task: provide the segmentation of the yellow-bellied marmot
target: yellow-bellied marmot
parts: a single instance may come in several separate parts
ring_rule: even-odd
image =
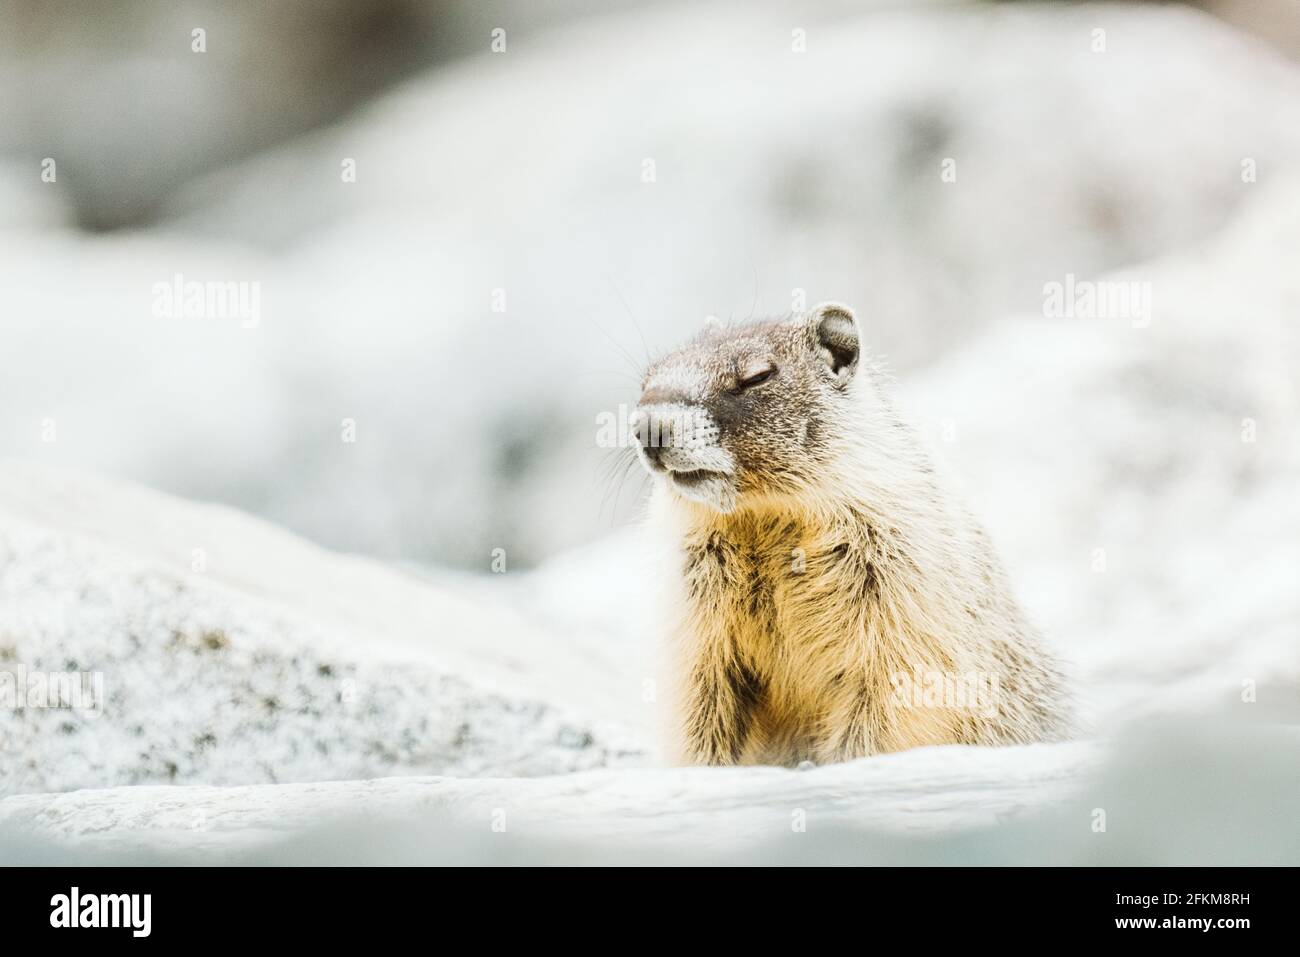
[[[663,606],[674,615],[671,653],[675,675],[675,743],[680,761],[705,764],[829,762],[930,744],[1004,744],[1061,738],[1068,727],[1067,693],[1056,664],[1022,614],[984,532],[942,484],[915,432],[900,418],[887,394],[886,379],[863,359],[857,320],[846,306],[825,304],[792,319],[710,328],[689,344],[649,365],[634,420],[641,458],[657,479],[649,506],[650,527],[665,537],[675,592]]]

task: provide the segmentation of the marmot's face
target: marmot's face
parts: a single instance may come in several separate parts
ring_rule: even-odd
[[[801,318],[708,330],[692,342],[654,362],[647,371],[633,421],[644,465],[675,494],[730,513],[748,496],[796,492],[816,479],[813,471],[829,452],[825,423],[846,396],[859,362],[858,326],[850,310],[837,304],[822,304]]]

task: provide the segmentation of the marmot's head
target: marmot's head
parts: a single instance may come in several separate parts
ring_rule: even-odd
[[[853,313],[845,306],[829,302],[791,320],[758,322],[732,327],[710,327],[690,343],[650,364],[633,420],[644,465],[674,493],[724,512],[732,511],[746,496],[795,493],[817,480],[813,470],[830,453],[829,425],[849,401],[860,358],[859,330]]]

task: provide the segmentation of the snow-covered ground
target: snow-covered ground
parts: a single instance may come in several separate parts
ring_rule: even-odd
[[[473,604],[448,590],[363,559],[332,555],[254,519],[220,507],[194,506],[118,483],[12,464],[0,469],[0,560],[0,660],[24,665],[30,672],[102,672],[104,683],[103,713],[29,709],[4,716],[0,789],[7,793],[161,781],[230,784],[410,773],[543,774],[606,766],[638,751],[603,718],[601,707],[572,710],[599,698],[583,657],[509,610]]]
[[[814,770],[657,768],[654,763],[653,616],[638,606],[637,534],[630,530],[526,572],[489,576],[413,571],[330,552],[230,508],[190,503],[116,480],[16,461],[0,465],[0,660],[5,668],[102,672],[105,696],[101,713],[32,708],[1,715],[0,852],[8,861],[153,859],[417,861],[646,859],[1293,863],[1300,858],[1294,787],[1300,766],[1300,392],[1293,371],[1300,362],[1300,185],[1274,184],[1209,242],[1110,276],[1152,284],[1151,320],[1009,318],[899,389],[1000,544],[1023,599],[1074,668],[1091,725],[1085,740],[1023,749],[926,749]]]

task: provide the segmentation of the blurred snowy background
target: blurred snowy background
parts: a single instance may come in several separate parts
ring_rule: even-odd
[[[705,786],[720,817],[759,779],[618,777],[653,758],[653,622],[639,605],[635,520],[642,478],[607,474],[596,416],[636,397],[636,366],[713,316],[775,315],[827,297],[853,303],[899,380],[900,396],[962,483],[1004,553],[1022,598],[1078,673],[1086,712],[1101,742],[1139,718],[1205,712],[1295,729],[1300,712],[1300,68],[1300,12],[1292,0],[1174,4],[787,2],[189,2],[114,0],[96,5],[0,0],[0,454],[0,665],[104,672],[109,703],[101,715],[31,710],[0,714],[0,796],[0,818],[71,834],[121,828],[133,801],[66,805],[66,825],[44,793],[145,784],[260,785],[428,774],[481,782],[524,775],[554,780],[553,806],[651,807]],[[1083,782],[1097,755],[1067,749],[955,759],[990,784],[944,827],[1047,800],[1062,777]],[[1048,318],[1044,285],[1069,278],[1140,283],[1152,293],[1150,321]],[[257,285],[257,320],[157,317],[155,286],[184,280]],[[934,814],[934,760],[905,754],[887,765],[916,790],[894,816]],[[894,821],[839,803],[826,814],[859,826]],[[828,798],[871,782],[846,774],[816,793]],[[1028,789],[989,799],[1014,764]],[[1300,768],[1295,734],[1275,753],[1278,764]],[[197,796],[200,815],[219,817],[226,799]],[[1295,813],[1254,809],[1271,828]],[[509,571],[489,573],[498,548]]]

